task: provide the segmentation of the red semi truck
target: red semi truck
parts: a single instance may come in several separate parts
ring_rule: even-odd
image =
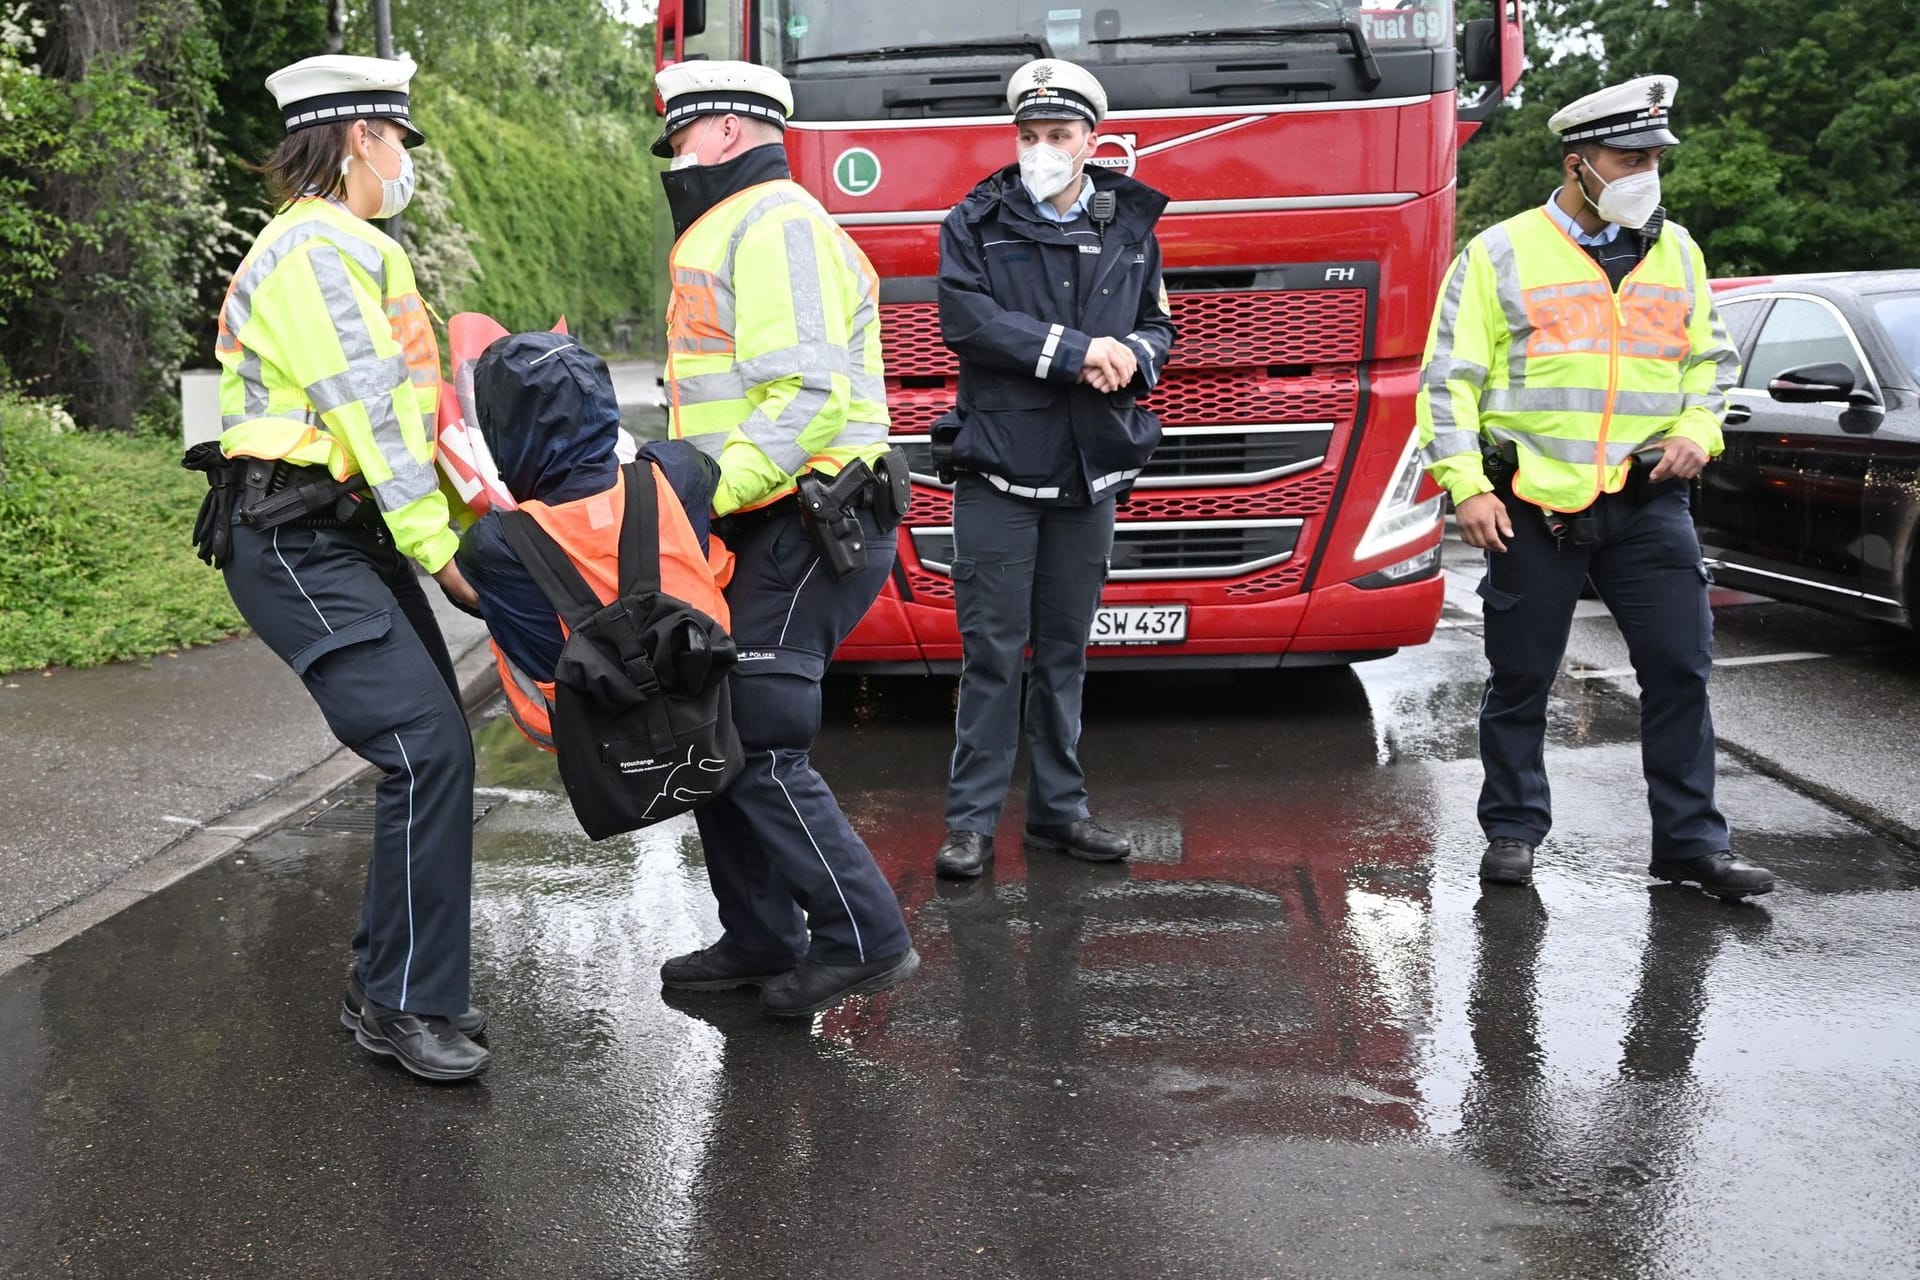
[[[838,653],[839,664],[877,672],[956,671],[960,657],[952,579],[951,493],[935,477],[928,430],[955,399],[957,364],[940,339],[935,283],[940,221],[979,179],[1015,159],[1004,84],[1022,61],[1048,55],[1082,63],[1101,79],[1111,103],[1092,162],[1131,174],[1171,197],[1158,231],[1179,342],[1149,405],[1162,417],[1166,436],[1119,515],[1111,568],[1090,652],[1096,666],[1322,666],[1378,657],[1429,640],[1441,609],[1441,499],[1413,454],[1414,394],[1434,297],[1453,249],[1457,148],[1517,82],[1523,59],[1518,0],[1499,0],[1498,16],[1466,23],[1460,52],[1451,0],[1417,0],[1401,8],[1356,8],[1336,0],[1098,0],[1075,8],[1068,0],[660,0],[657,60],[744,59],[779,68],[792,83],[796,110],[786,137],[794,174],[858,240],[880,274],[884,354],[894,437],[914,461],[916,491],[893,584]]]

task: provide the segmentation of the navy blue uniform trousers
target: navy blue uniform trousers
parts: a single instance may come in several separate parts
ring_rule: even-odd
[[[411,562],[399,555],[381,531],[282,527],[262,533],[236,523],[225,581],[236,605],[254,632],[299,675],[338,740],[378,768],[374,843],[353,948],[356,972],[373,1003],[427,1015],[454,1015],[469,1008],[473,754],[450,655]]]
[[[1548,696],[1564,656],[1576,604],[1589,577],[1624,635],[1640,688],[1642,752],[1656,857],[1688,858],[1729,848],[1728,826],[1715,804],[1715,741],[1708,696],[1713,647],[1707,580],[1684,485],[1670,484],[1643,506],[1618,495],[1603,496],[1593,507],[1598,541],[1584,547],[1557,543],[1545,528],[1538,508],[1507,495],[1505,499],[1514,531],[1505,553],[1489,552],[1481,586],[1486,652],[1492,669],[1480,715],[1480,750],[1485,776],[1478,813],[1487,838],[1511,837],[1538,845],[1551,828],[1551,800],[1543,754]]]
[[[896,536],[878,533],[869,511],[860,512],[867,535],[868,566],[839,583],[831,579],[791,500],[748,515],[725,537],[737,558],[726,595],[740,661],[731,679],[732,710],[746,756],[743,772],[728,792],[694,811],[728,947],[782,970],[804,957],[825,964],[858,964],[900,956],[910,947],[907,925],[896,895],[809,757],[821,725],[821,681],[832,654],[871,606],[892,569]]]
[[[1045,505],[1006,495],[981,477],[962,474],[957,481],[954,504],[955,559],[952,568],[963,653],[946,808],[947,829],[992,835],[997,827],[1013,771],[1022,723],[1022,660],[1030,644],[1033,658],[1025,696],[1025,724],[1030,763],[1025,815],[1029,824],[1062,825],[1089,817],[1088,795],[1078,754],[1089,636],[1106,576],[1115,530],[1115,503],[1111,498],[1086,506]]]

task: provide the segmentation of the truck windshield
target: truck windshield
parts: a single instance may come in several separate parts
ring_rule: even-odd
[[[1155,0],[1103,0],[1077,5],[1056,0],[976,0],[958,5],[951,0],[768,0],[762,7],[763,61],[801,75],[844,72],[849,64],[900,58],[918,63],[937,60],[1004,59],[1014,44],[1032,49],[1028,56],[1056,56],[1096,66],[1158,64],[1181,58],[1230,55],[1241,42],[1250,49],[1283,42],[1294,48],[1318,42],[1344,51],[1353,45],[1342,29],[1355,23],[1364,42],[1378,52],[1449,45],[1453,38],[1452,0],[1379,0],[1371,7],[1349,0],[1211,0],[1186,4]]]

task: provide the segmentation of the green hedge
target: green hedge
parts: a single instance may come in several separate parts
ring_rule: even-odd
[[[550,328],[561,314],[588,345],[611,355],[620,330],[630,325],[633,348],[647,348],[659,326],[651,243],[658,163],[647,154],[646,120],[622,123],[608,116],[569,117],[536,126],[501,117],[452,90],[438,87],[423,94],[416,110],[424,130],[452,164],[453,216],[478,239],[472,247],[480,266],[480,280],[450,302],[459,309],[487,312],[514,331]]]
[[[179,445],[167,438],[75,432],[64,412],[47,402],[27,401],[0,395],[0,596],[0,673],[57,664],[81,668],[215,640],[244,628],[218,573],[197,561],[190,543],[191,527],[206,489],[204,478],[179,467]]]

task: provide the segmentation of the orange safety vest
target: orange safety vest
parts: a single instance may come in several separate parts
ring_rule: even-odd
[[[620,534],[625,510],[624,468],[612,489],[555,506],[530,500],[519,504],[561,548],[602,602],[611,604],[618,595]],[[659,570],[662,592],[708,614],[724,627],[730,627],[730,612],[722,589],[731,578],[734,557],[717,536],[709,536],[709,552],[704,554],[674,490],[659,469],[653,469],[658,501]],[[550,680],[538,680],[512,663],[496,642],[491,643],[510,716],[518,729],[534,745],[553,752],[551,724],[556,685]]]

